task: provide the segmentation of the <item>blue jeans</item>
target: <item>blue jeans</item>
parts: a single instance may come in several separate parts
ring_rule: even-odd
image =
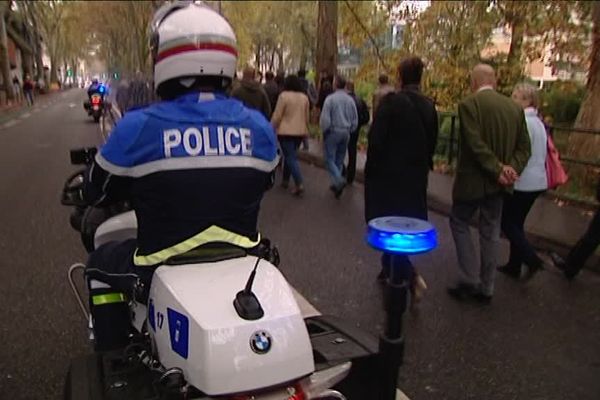
[[[350,136],[350,132],[327,132],[324,136],[324,151],[326,167],[330,175],[331,181],[333,186],[338,189],[345,185],[345,180],[342,175],[343,164]]]
[[[297,158],[297,151],[302,140],[302,137],[284,136],[279,136],[279,141],[284,158],[284,173],[283,180],[287,182],[289,179],[289,172],[291,174],[297,187],[303,184],[303,180]]]

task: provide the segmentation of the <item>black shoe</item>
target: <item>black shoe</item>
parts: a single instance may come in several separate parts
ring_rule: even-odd
[[[484,305],[488,305],[491,304],[492,299],[492,295],[487,295],[479,291],[477,292],[472,294],[471,297],[477,302]]]
[[[281,187],[284,189],[288,189],[289,187],[289,181],[282,181],[281,183]]]
[[[543,266],[541,265],[535,266],[531,266],[527,265],[526,271],[523,275],[523,279],[524,281],[528,281],[533,278],[534,275],[541,270],[543,270]]]
[[[574,279],[578,272],[573,270],[566,262],[561,256],[554,252],[550,252],[549,255],[553,263],[556,267],[562,271],[566,278],[570,281]]]
[[[461,283],[456,286],[448,288],[447,291],[448,295],[459,301],[465,301],[474,294],[478,292],[477,288],[475,286],[468,284]]]
[[[520,276],[521,270],[520,272],[520,267],[516,267],[512,265],[506,264],[507,265],[497,267],[497,271],[498,271],[514,279],[518,279]]]
[[[334,194],[336,199],[339,199],[341,196],[344,190],[345,186],[345,183],[338,188],[335,189]]]

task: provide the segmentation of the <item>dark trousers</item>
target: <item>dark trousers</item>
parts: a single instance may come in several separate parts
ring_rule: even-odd
[[[523,263],[531,267],[538,268],[542,267],[543,263],[527,239],[524,229],[524,224],[527,216],[535,201],[544,191],[526,192],[515,190],[513,194],[507,194],[504,198],[504,204],[501,223],[502,231],[510,243],[510,254],[508,264],[509,267],[520,268]]]
[[[352,183],[354,181],[356,172],[357,148],[357,144],[359,136],[360,128],[355,131],[351,133],[350,138],[348,144],[348,165],[345,173],[346,179],[348,183]]]
[[[302,142],[302,137],[284,136],[279,136],[280,145],[283,155],[283,174],[282,178],[283,182],[289,182],[290,176],[293,176],[296,186],[302,185],[303,181],[297,157],[297,152]]]
[[[139,301],[146,302],[155,267],[138,267],[134,265],[133,258],[137,244],[136,239],[120,242],[110,242],[100,247],[91,253],[87,264],[86,275],[89,281],[90,307],[93,323],[95,342],[95,350],[100,351],[108,351],[122,348],[128,344],[131,326],[128,301],[135,298]],[[98,281],[105,285],[100,286],[94,281]]]
[[[594,252],[600,243],[600,209],[596,211],[596,212],[585,234],[579,240],[569,253],[566,260],[567,266],[570,272],[577,273],[582,269],[586,261]]]

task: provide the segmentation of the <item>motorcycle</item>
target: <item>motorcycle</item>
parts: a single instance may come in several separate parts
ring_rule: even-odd
[[[100,400],[172,399],[235,400],[373,399],[377,390],[378,342],[374,337],[335,317],[321,315],[292,288],[278,268],[279,258],[277,250],[265,241],[260,252],[252,255],[238,247],[227,247],[218,252],[206,251],[201,247],[167,261],[155,270],[146,305],[137,297],[135,288],[127,300],[130,313],[131,326],[128,345],[120,350],[96,353],[72,359],[65,386],[65,399]],[[70,223],[79,233],[88,252],[110,241],[136,238],[137,221],[134,213],[127,204],[101,209],[86,206],[82,197],[83,171],[76,171],[64,185],[61,203],[74,208]],[[85,264],[74,264],[69,270],[68,279],[91,333],[94,323],[75,279],[75,271],[85,271]],[[95,149],[71,150],[71,161],[73,165],[92,164]]]
[[[96,93],[91,95],[90,100],[84,102],[84,109],[87,111],[88,115],[93,117],[94,122],[98,123],[104,111],[106,105],[104,97],[101,95]]]

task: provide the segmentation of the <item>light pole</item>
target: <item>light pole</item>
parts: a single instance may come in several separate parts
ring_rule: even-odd
[[[389,255],[391,259],[390,276],[386,283],[385,294],[386,328],[379,341],[380,364],[379,400],[395,400],[399,369],[402,363],[404,350],[403,319],[409,300],[410,287],[414,274],[412,267],[406,256],[429,252],[437,246],[437,235],[434,227],[430,223],[418,219],[392,216],[376,218],[368,222],[367,242],[370,246]]]

